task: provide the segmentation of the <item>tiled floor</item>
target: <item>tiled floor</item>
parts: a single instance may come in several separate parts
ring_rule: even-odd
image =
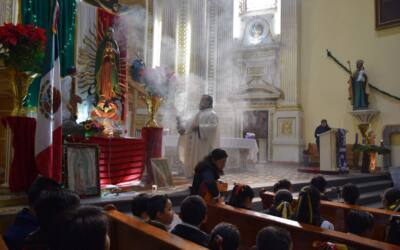
[[[295,164],[279,163],[269,163],[265,164],[257,164],[257,165],[247,169],[228,169],[225,174],[221,179],[223,181],[229,183],[229,190],[233,187],[234,183],[239,183],[247,184],[254,188],[260,187],[271,186],[279,180],[285,178],[291,181],[293,184],[301,182],[307,182],[317,174],[305,173],[301,173],[297,171],[299,166]],[[167,188],[158,188],[157,193],[163,194],[166,193],[172,193],[187,190],[191,184],[191,180],[187,180],[185,177],[179,176],[174,176],[174,181],[175,187]],[[323,175],[328,180],[346,178],[369,175],[370,174],[362,174],[358,171],[350,171],[350,174],[330,175]],[[134,190],[141,191],[150,191],[149,188],[144,187],[140,188],[134,188]]]

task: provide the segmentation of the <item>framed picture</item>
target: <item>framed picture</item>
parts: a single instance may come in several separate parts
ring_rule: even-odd
[[[164,158],[152,158],[151,161],[152,170],[155,184],[159,187],[172,187],[173,183],[171,171],[170,167],[168,163],[168,159]]]
[[[65,170],[64,177],[65,183],[67,188],[76,192],[82,197],[87,196],[96,196],[100,195],[100,182],[99,178],[98,155],[98,145],[94,144],[89,144],[72,143],[64,145]]]
[[[375,11],[376,29],[382,29],[400,25],[400,1],[398,0],[375,0]]]

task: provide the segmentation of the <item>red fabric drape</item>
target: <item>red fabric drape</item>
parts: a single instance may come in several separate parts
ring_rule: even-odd
[[[27,191],[30,186],[38,174],[36,167],[34,154],[35,136],[36,122],[34,118],[22,117],[6,117],[2,119],[3,124],[10,127],[12,134],[12,143],[14,154],[9,175],[9,187],[11,192]]]
[[[100,182],[102,187],[108,184],[112,184],[116,185],[121,183],[141,180],[144,171],[145,155],[145,147],[143,139],[121,138],[91,137],[83,142],[88,143],[99,145],[99,168]]]
[[[162,155],[162,136],[163,128],[142,128],[142,137],[145,143],[146,149],[146,166],[148,177],[147,183],[154,183],[154,178],[152,170],[151,161],[150,163],[151,158],[160,158]]]

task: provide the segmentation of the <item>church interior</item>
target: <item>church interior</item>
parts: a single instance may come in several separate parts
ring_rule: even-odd
[[[221,250],[254,249],[400,249],[400,108],[400,70],[400,1],[392,0],[34,0],[1,0],[0,6],[0,189],[0,249],[52,249],[120,250],[131,249],[210,249]]]

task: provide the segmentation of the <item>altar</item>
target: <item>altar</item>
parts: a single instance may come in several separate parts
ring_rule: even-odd
[[[226,166],[227,169],[246,169],[258,162],[258,156],[259,148],[255,139],[236,138],[222,137],[220,147],[226,150],[228,154],[228,160]],[[176,165],[178,161],[177,156],[177,150],[178,140],[179,136],[175,135],[163,135],[163,157],[168,159],[170,166]]]

